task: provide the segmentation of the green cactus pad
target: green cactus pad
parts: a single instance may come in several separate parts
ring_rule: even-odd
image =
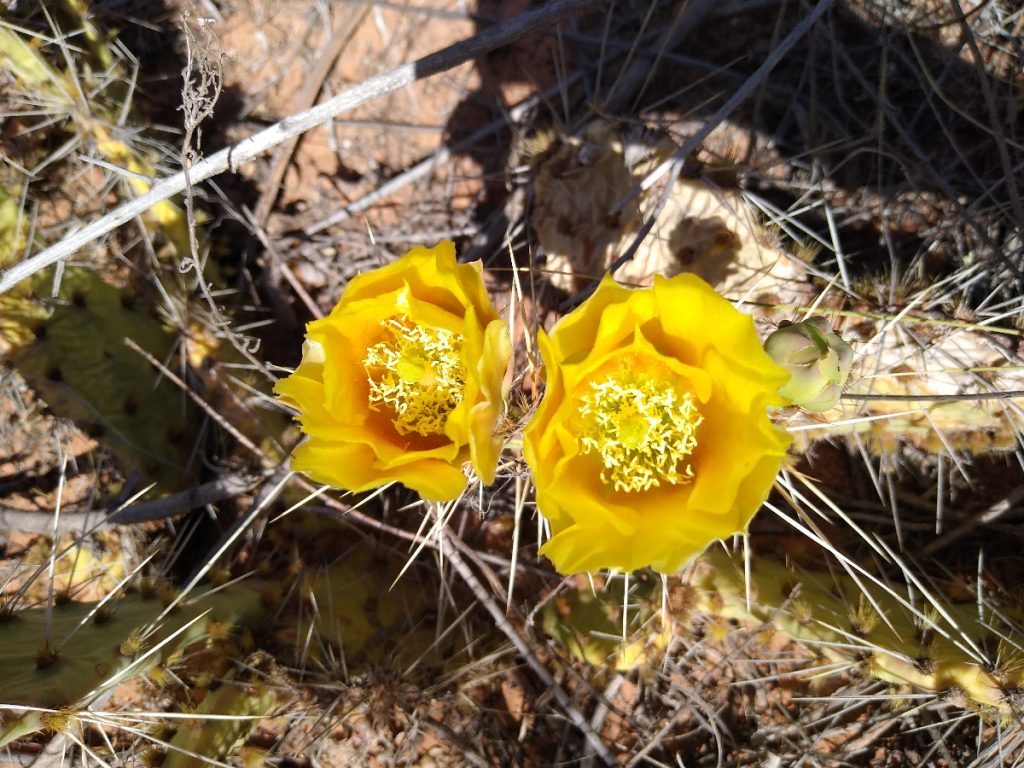
[[[135,594],[109,602],[94,614],[95,604],[73,602],[53,605],[49,614],[50,630],[47,642],[47,610],[35,607],[7,615],[0,623],[0,712],[0,746],[46,725],[47,711],[21,712],[20,707],[57,710],[82,708],[115,686],[152,668],[172,653],[206,636],[213,622],[251,625],[264,613],[260,596],[253,586],[246,584],[192,597],[153,626],[165,607],[160,600]]]
[[[349,670],[362,665],[380,664],[387,659],[398,659],[398,666],[404,666],[416,659],[425,648],[430,648],[435,638],[432,631],[415,627],[430,608],[431,595],[424,594],[409,574],[398,578],[404,563],[402,559],[382,553],[376,555],[371,547],[358,547],[320,572],[304,579],[303,590],[308,607],[297,620],[298,638],[315,636],[345,658]],[[322,643],[314,643],[308,648],[312,660],[324,663]]]
[[[194,714],[198,727],[191,725],[191,719],[182,723],[171,740],[161,768],[201,768],[210,764],[209,760],[223,761],[231,755],[254,728],[261,717],[269,716],[292,696],[286,689],[269,685],[259,681],[243,682],[232,677],[222,681],[218,688],[208,693]],[[215,715],[215,718],[204,718],[204,715]]]
[[[623,620],[624,597],[621,582],[597,592],[585,584],[576,590],[560,594],[546,604],[542,613],[542,625],[544,632],[566,650],[573,659],[598,667],[607,666],[620,672],[642,667],[663,652],[668,638],[665,623],[657,616],[661,592],[660,583],[652,578],[642,581],[633,579],[629,603],[630,614],[627,621],[627,637],[623,643]]]
[[[64,271],[58,299],[52,302],[34,298],[20,298],[4,308],[4,324],[0,328],[11,363],[44,400],[55,415],[72,420],[108,445],[128,467],[140,469],[167,488],[176,488],[185,481],[193,413],[184,394],[160,376],[148,361],[125,344],[126,336],[159,360],[168,360],[174,337],[152,316],[133,307],[123,291],[105,282],[91,270],[71,268]]]

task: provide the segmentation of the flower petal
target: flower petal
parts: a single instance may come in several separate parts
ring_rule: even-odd
[[[393,468],[381,467],[370,445],[310,439],[296,448],[292,460],[292,469],[305,473],[318,482],[356,492],[370,490],[396,481],[415,491],[424,499],[432,501],[447,501],[455,498],[466,488],[467,478],[460,470],[441,460],[418,459]]]

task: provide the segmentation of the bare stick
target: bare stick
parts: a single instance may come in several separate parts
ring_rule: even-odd
[[[116,525],[128,525],[165,519],[185,513],[193,509],[230,498],[252,490],[261,480],[260,476],[232,473],[190,489],[160,498],[109,511],[101,510],[61,512],[57,528],[58,532],[92,532]],[[38,533],[50,533],[54,523],[54,513],[34,510],[23,510],[0,508],[0,531],[11,530]]]
[[[952,544],[980,527],[991,524],[1011,510],[1024,499],[1024,486],[1018,486],[1001,499],[988,507],[984,511],[968,520],[926,545],[922,552],[923,556],[930,556]]]
[[[599,4],[602,0],[556,0],[427,56],[368,79],[323,103],[284,119],[264,130],[199,162],[190,169],[190,183],[196,184],[227,170],[235,171],[240,165],[338,115],[425,78],[453,68],[526,35],[546,28],[569,16]],[[158,203],[182,192],[186,187],[185,174],[181,172],[153,184],[148,193],[126,203],[38,254],[21,262],[0,274],[0,295],[20,282],[47,267],[69,257],[78,250],[149,209]]]

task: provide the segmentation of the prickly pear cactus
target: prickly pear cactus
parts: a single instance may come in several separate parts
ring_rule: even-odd
[[[428,631],[417,629],[415,625],[431,609],[430,597],[419,590],[410,575],[396,580],[405,560],[367,546],[360,545],[322,570],[307,574],[301,582],[305,606],[292,623],[285,622],[285,628],[280,634],[283,642],[294,643],[308,637],[318,637],[318,642],[311,645],[308,650],[311,660],[323,664],[329,661],[328,655],[343,654],[349,670],[391,662],[400,667],[413,663],[424,650],[432,647],[436,638]],[[443,646],[437,645],[436,654],[443,654]]]
[[[273,675],[273,664],[266,654],[256,653],[244,660],[244,673],[229,672],[215,689],[208,691],[194,712],[195,720],[182,720],[174,736],[170,739],[160,768],[199,768],[210,765],[211,761],[223,761],[232,755],[257,724],[261,717],[268,717],[293,697],[288,688],[267,677]]]
[[[1013,411],[1022,401],[987,397],[995,391],[1024,391],[1024,377],[1015,360],[1021,329],[979,318],[974,324],[933,310],[880,315],[866,302],[851,311],[849,297],[821,284],[808,260],[815,254],[808,247],[787,253],[778,236],[757,222],[738,190],[720,189],[700,179],[675,178],[650,232],[630,261],[618,268],[614,277],[627,283],[648,285],[654,276],[692,271],[754,316],[766,338],[784,322],[805,320],[809,313],[824,315],[823,323],[852,345],[854,361],[842,392],[868,394],[872,399],[835,402],[836,390],[828,398],[808,399],[806,409],[824,414],[789,420],[801,452],[819,437],[856,435],[870,452],[885,453],[906,442],[932,454],[960,450],[976,453],[1013,449],[1016,439]],[[532,221],[547,257],[545,274],[558,287],[571,292],[600,276],[632,244],[643,217],[659,203],[663,190],[658,185],[636,196],[639,182],[677,147],[664,137],[629,136],[604,120],[594,120],[575,136],[542,135],[522,148],[534,166]],[[926,306],[937,286],[921,285],[914,305]],[[850,368],[849,352],[844,349],[839,362],[842,375]]]
[[[640,229],[640,203],[634,200],[615,216],[610,212],[642,177],[647,166],[639,158],[627,157],[623,139],[607,121],[597,120],[585,126],[580,136],[536,137],[526,149],[535,156],[534,202],[532,223],[548,256],[551,278],[557,286],[571,291],[602,275],[621,240]],[[650,154],[665,154],[666,145],[662,143],[648,149]]]
[[[205,594],[196,594],[164,616],[164,603],[153,594],[138,593],[100,603],[58,603],[49,607],[0,612],[0,715],[0,746],[53,723],[54,713],[80,710],[124,681],[144,673],[173,654],[216,631],[223,633],[225,626],[254,624],[265,611],[259,591],[253,585],[238,585]],[[22,707],[38,708],[19,715]]]
[[[575,659],[599,668],[650,670],[656,668],[674,633],[685,633],[697,617],[705,616],[714,628],[727,619],[764,632],[779,633],[809,650],[808,677],[818,668],[844,661],[861,676],[888,683],[895,693],[930,692],[985,715],[1012,719],[1020,709],[1024,688],[1024,656],[1012,639],[1019,634],[1024,615],[1017,606],[982,605],[966,591],[957,600],[869,577],[813,570],[759,556],[751,559],[748,583],[742,558],[713,547],[698,560],[687,577],[671,577],[665,606],[669,615],[661,615],[661,584],[653,579],[632,591],[628,603],[632,611],[623,640],[623,595],[621,587],[594,592],[588,584],[556,597],[543,609],[543,630]]]
[[[543,609],[541,625],[545,633],[567,651],[573,659],[586,662],[595,668],[607,667],[619,671],[654,668],[654,663],[665,650],[670,636],[670,628],[660,613],[661,585],[654,577],[642,576],[631,580],[628,597],[622,579],[593,588],[587,583],[578,583],[576,589],[555,596]]]
[[[79,3],[68,0],[65,10],[77,17],[77,27],[83,30],[96,72],[66,73],[50,62],[41,49],[42,42],[12,28],[0,28],[0,69],[22,93],[32,95],[25,102],[30,105],[33,99],[45,99],[51,114],[68,119],[73,131],[105,160],[131,172],[124,183],[131,194],[142,194],[149,191],[151,185],[147,178],[155,178],[158,155],[143,144],[134,144],[120,137],[128,134],[119,128],[131,113],[130,104],[126,107],[124,85],[132,79],[118,56],[113,55],[107,41],[85,17]],[[187,220],[181,208],[172,200],[163,200],[145,213],[141,219],[152,233],[162,233],[170,249],[158,248],[158,254],[163,255],[169,250],[181,260],[190,254]],[[59,49],[53,46],[55,57],[63,64]],[[83,83],[92,90],[87,97],[82,92]],[[88,109],[81,108],[82,102],[88,102]]]
[[[729,618],[782,633],[806,646],[822,664],[846,660],[863,675],[888,683],[898,691],[925,691],[945,696],[965,707],[1010,719],[1019,708],[1024,682],[1024,658],[1011,638],[1020,631],[1022,615],[1018,607],[984,604],[965,592],[959,600],[861,574],[815,571],[761,557],[751,558],[748,595],[743,560],[716,548],[702,556],[690,584],[695,589],[693,607],[711,616]]]
[[[50,301],[28,296],[8,298],[0,339],[0,345],[10,363],[41,396],[55,415],[73,420],[88,433],[102,439],[131,469],[136,467],[168,489],[181,485],[188,476],[192,410],[184,393],[162,378],[147,360],[125,344],[126,337],[158,359],[172,364],[173,337],[155,318],[132,305],[127,295],[86,268],[65,269],[57,299]]]

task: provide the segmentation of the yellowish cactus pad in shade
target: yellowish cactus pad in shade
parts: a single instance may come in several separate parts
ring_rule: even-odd
[[[308,324],[301,363],[293,374],[277,383],[275,393],[299,412],[298,418],[308,439],[295,450],[292,466],[319,482],[352,491],[368,490],[392,482],[401,482],[430,501],[454,500],[468,484],[463,465],[470,463],[484,483],[492,482],[503,443],[495,431],[504,408],[506,370],[512,353],[507,330],[488,297],[479,264],[458,264],[453,243],[445,241],[433,248],[417,247],[390,265],[353,278],[329,316]]]
[[[790,375],[765,354],[753,322],[699,278],[686,274],[656,279],[651,289],[629,290],[606,278],[583,305],[538,338],[546,374],[546,392],[523,435],[524,455],[533,473],[538,508],[550,524],[552,538],[540,549],[562,574],[611,568],[628,571],[648,566],[671,573],[689,562],[712,541],[743,532],[769,492],[790,442],[788,435],[769,420],[768,407],[786,404],[778,392]]]

